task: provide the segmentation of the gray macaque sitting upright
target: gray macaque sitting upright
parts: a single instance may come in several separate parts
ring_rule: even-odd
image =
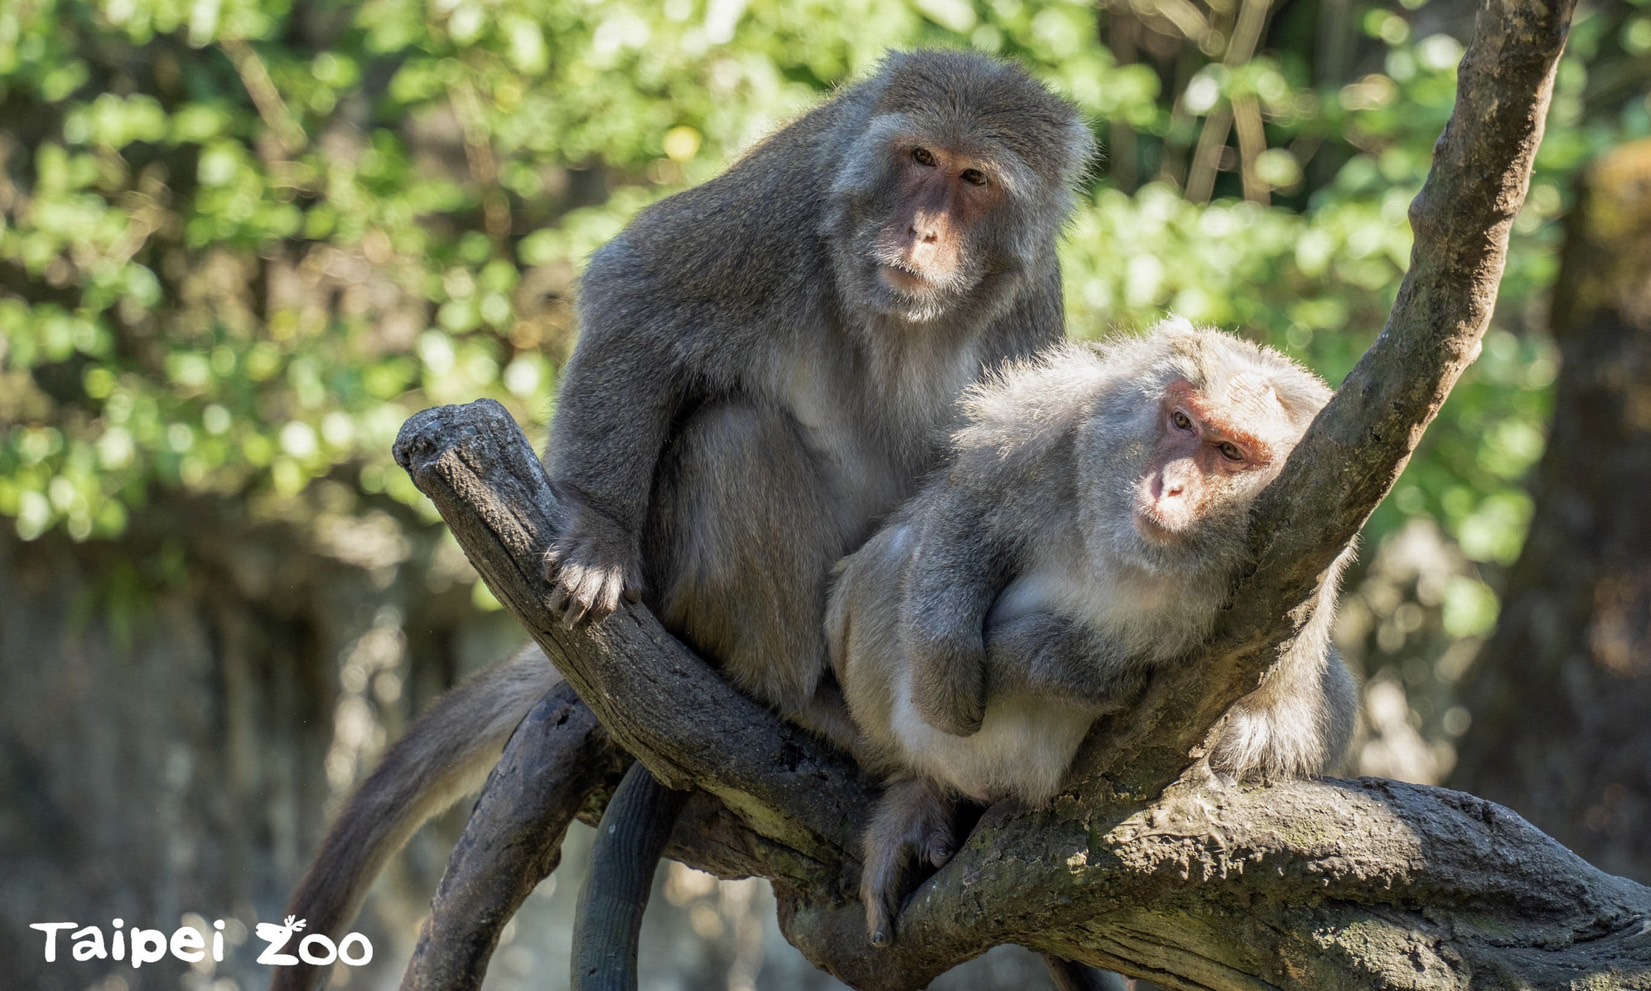
[[[887,776],[888,790],[865,833],[862,891],[871,941],[888,943],[913,859],[941,866],[956,848],[953,820],[957,800],[1046,802],[1063,787],[1074,754],[1096,719],[1131,706],[1152,669],[1181,656],[1206,637],[1247,554],[1248,511],[1332,393],[1320,378],[1284,356],[1231,335],[1171,318],[1144,337],[1116,339],[1096,347],[1062,345],[965,392],[963,425],[953,433],[949,463],[862,548],[839,564],[826,618],[831,660],[875,770]],[[1234,777],[1320,774],[1339,762],[1351,737],[1356,687],[1330,641],[1338,575],[1349,549],[1323,584],[1306,625],[1262,684],[1230,710],[1208,760],[1213,771]]]
[[[822,623],[830,568],[914,492],[939,462],[958,393],[986,369],[1036,352],[1065,336],[1057,246],[1095,144],[1078,109],[1013,64],[958,50],[890,54],[875,72],[755,146],[718,178],[654,203],[592,258],[579,286],[579,342],[564,372],[546,462],[562,518],[545,551],[550,603],[570,623],[601,621],[629,599],[647,603],[669,631],[711,661],[739,688],[822,736],[849,747],[857,733],[828,679]],[[534,646],[455,690],[410,728],[342,812],[288,906],[315,931],[337,932],[353,917],[376,871],[425,819],[481,785],[513,730],[560,676]],[[315,987],[322,978],[309,966],[277,969],[276,991]]]

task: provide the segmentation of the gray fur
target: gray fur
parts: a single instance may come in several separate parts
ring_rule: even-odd
[[[877,73],[766,140],[718,179],[655,204],[592,258],[579,292],[580,340],[565,375],[546,460],[567,520],[545,556],[556,607],[572,621],[613,612],[623,598],[645,598],[672,631],[710,657],[741,687],[821,734],[851,746],[856,733],[833,686],[819,684],[826,665],[822,626],[828,570],[910,494],[940,457],[959,391],[1001,360],[1025,357],[1065,335],[1056,246],[1094,142],[1076,111],[1014,66],[962,52],[891,54]],[[508,668],[488,673],[414,725],[346,809],[292,906],[301,917],[319,905],[342,927],[380,864],[437,807],[479,786],[509,732],[556,675],[536,649]],[[890,223],[901,204],[891,175],[914,141],[966,150],[1008,195],[963,233],[958,265],[929,296],[902,296],[878,279]]]
[[[969,390],[963,423],[953,434],[950,464],[859,551],[839,564],[826,619],[832,664],[877,768],[898,782],[916,777],[932,785],[894,788],[866,837],[863,894],[872,935],[889,932],[899,865],[923,850],[911,826],[934,821],[936,793],[1041,804],[1062,788],[1073,756],[1096,717],[1128,709],[1153,668],[1183,655],[1205,638],[1246,556],[1249,508],[1331,394],[1324,382],[1284,356],[1226,334],[1171,319],[1141,338],[1121,338],[1094,348],[1062,344]],[[1263,683],[1228,712],[1208,761],[1217,772],[1234,776],[1319,774],[1339,763],[1351,733],[1355,701],[1352,681],[1329,641],[1340,561],[1312,604],[1312,615]],[[1209,502],[1173,541],[1148,540],[1136,514],[1169,434],[1165,398],[1186,383],[1204,406],[1266,438],[1242,472],[1201,474]]]
[[[891,55],[877,74],[768,139],[720,178],[655,205],[594,257],[580,289],[581,339],[565,376],[546,465],[569,506],[573,523],[551,545],[546,562],[569,619],[606,615],[624,594],[644,597],[672,631],[712,658],[741,688],[805,722],[826,664],[821,631],[829,567],[907,497],[937,460],[961,390],[1004,359],[1024,357],[1064,335],[1056,244],[1093,141],[1073,109],[1013,66],[961,52]],[[880,277],[892,219],[899,211],[895,177],[912,144],[968,150],[1010,194],[963,234],[960,267],[929,295],[903,296]]]

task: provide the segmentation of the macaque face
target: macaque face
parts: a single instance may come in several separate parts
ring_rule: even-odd
[[[1152,545],[1175,546],[1197,536],[1202,527],[1231,525],[1276,471],[1289,441],[1290,421],[1265,377],[1251,373],[1234,376],[1217,392],[1178,379],[1164,390],[1148,468],[1135,487],[1134,526],[1143,540]]]
[[[894,209],[876,241],[875,252],[883,285],[901,295],[919,298],[970,287],[976,278],[971,272],[969,253],[973,232],[999,209],[1005,194],[991,162],[982,156],[963,153],[936,142],[900,141],[893,148],[893,184],[897,193]]]
[[[833,247],[840,274],[858,302],[877,313],[923,324],[989,310],[1030,262],[1037,246],[1054,230],[1037,208],[1046,200],[1060,200],[1060,187],[1043,188],[1015,152],[970,136],[970,120],[950,125],[914,122],[910,115],[895,113],[873,119],[832,185],[848,225]]]

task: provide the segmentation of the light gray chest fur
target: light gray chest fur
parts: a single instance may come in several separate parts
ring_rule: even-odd
[[[913,494],[923,475],[931,468],[944,432],[953,423],[958,395],[980,375],[980,361],[975,347],[950,345],[933,333],[847,355],[821,347],[801,349],[789,359],[780,376],[789,409],[827,477],[822,480],[832,491],[846,529],[863,538],[868,522],[880,519]]]

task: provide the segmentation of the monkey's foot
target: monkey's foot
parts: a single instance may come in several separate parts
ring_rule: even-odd
[[[924,864],[937,870],[950,860],[956,849],[954,822],[955,799],[940,786],[923,778],[892,781],[881,800],[864,837],[861,897],[866,911],[868,940],[875,946],[888,946],[895,938],[895,920],[906,897],[916,886],[919,870]]]
[[[912,701],[923,719],[933,727],[954,736],[969,736],[981,729],[986,707],[986,653],[979,636],[975,635],[955,640],[931,639],[912,644],[909,649],[909,660],[913,681]]]

